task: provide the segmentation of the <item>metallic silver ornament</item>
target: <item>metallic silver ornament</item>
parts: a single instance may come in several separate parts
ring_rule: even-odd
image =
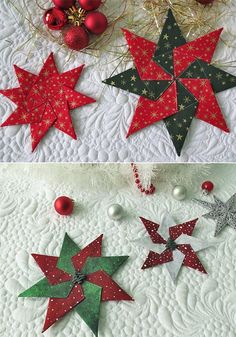
[[[117,221],[121,219],[123,217],[124,213],[122,206],[118,204],[113,204],[111,205],[110,205],[107,211],[107,213],[110,219]]]
[[[184,186],[180,185],[176,185],[178,186],[175,186],[172,192],[172,196],[177,200],[180,201],[184,201],[182,200],[186,199],[187,194],[187,190]]]

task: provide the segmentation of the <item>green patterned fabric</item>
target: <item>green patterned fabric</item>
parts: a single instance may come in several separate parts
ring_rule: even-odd
[[[155,53],[155,57],[154,58],[160,54],[158,53],[165,53],[171,51],[175,48],[180,46],[186,43],[186,41],[179,27],[171,10],[169,10],[167,16],[162,32],[157,45],[157,49]]]
[[[19,295],[19,297],[37,297],[64,298],[68,296],[70,292],[73,287],[73,284],[69,281],[70,282],[65,282],[55,285],[50,285],[47,279],[45,278],[40,281]]]
[[[198,106],[198,102],[196,98],[178,81],[176,83],[177,87],[177,91],[178,111],[177,113],[165,119],[164,121],[176,150],[178,155],[180,155],[182,149],[190,127]]]
[[[71,260],[72,257],[79,253],[80,249],[75,243],[68,235],[66,232],[62,247],[59,259],[57,265],[58,268],[61,269],[70,274],[73,274],[74,272],[74,267]]]
[[[76,308],[76,311],[85,322],[90,328],[97,337],[98,335],[98,327],[99,321],[100,307],[102,288],[94,284],[87,282],[85,282],[82,287],[84,292],[85,300],[80,303]]]
[[[119,256],[115,257],[92,257],[88,258],[84,267],[82,270],[83,274],[90,274],[100,270],[102,270],[108,274],[113,275],[116,270],[128,259],[128,256]]]
[[[173,51],[171,51],[167,53],[160,53],[156,56],[154,58],[155,61],[158,65],[162,67],[164,71],[174,76],[174,66]]]
[[[213,89],[214,93],[218,93],[228,89],[230,89],[236,86],[236,77],[220,69],[201,60],[197,60],[191,64],[180,76],[180,78],[203,78],[208,79],[211,81],[211,85]]]
[[[163,80],[158,82],[158,85],[156,85],[156,81],[143,81],[140,77],[136,68],[132,68],[122,73],[106,79],[103,83],[122,89],[134,94],[145,97],[152,100],[158,99],[163,93],[170,85],[172,81]]]

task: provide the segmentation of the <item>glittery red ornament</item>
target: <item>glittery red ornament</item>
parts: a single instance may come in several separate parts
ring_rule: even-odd
[[[196,0],[198,3],[206,5],[211,4],[215,1],[213,0]]]
[[[106,29],[108,25],[108,22],[106,17],[103,13],[99,12],[92,12],[86,16],[84,23],[86,27],[91,33],[96,34],[102,34]]]
[[[67,46],[71,49],[78,51],[87,47],[89,43],[89,37],[87,32],[81,27],[77,27],[72,26],[70,27],[64,31],[64,41]]]
[[[100,6],[102,1],[100,0],[78,0],[78,2],[81,8],[88,11],[95,10]]]
[[[205,194],[208,194],[213,191],[214,188],[214,184],[210,181],[206,181],[204,182],[203,182],[201,187]]]
[[[56,8],[49,8],[45,13],[43,18],[44,24],[46,24],[47,25],[49,29],[56,30],[60,30],[64,27],[67,22],[67,17],[65,13],[65,12],[60,9]]]
[[[61,215],[67,216],[72,214],[74,206],[74,204],[73,200],[68,197],[64,196],[60,196],[62,197],[57,198],[54,203],[54,207],[57,213],[59,213]]]
[[[75,4],[75,0],[53,0],[54,5],[59,8],[64,9],[65,9],[65,10],[70,8],[71,7]]]

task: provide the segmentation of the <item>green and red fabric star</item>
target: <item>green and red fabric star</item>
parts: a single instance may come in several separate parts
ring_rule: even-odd
[[[71,238],[66,233],[59,257],[43,255],[33,254],[32,255],[44,274],[44,278],[30,288],[19,295],[19,297],[49,297],[48,309],[43,329],[45,331],[56,322],[70,311],[75,310],[90,328],[97,337],[98,330],[100,307],[100,303],[104,301],[118,301],[125,300],[129,301],[133,300],[111,277],[117,270],[128,258],[128,256],[116,256],[102,257],[102,241],[103,235],[99,236],[97,239],[81,250]]]
[[[127,30],[123,30],[135,65],[133,68],[105,80],[104,83],[117,87],[140,96],[136,110],[128,132],[127,137],[161,120],[164,121],[178,155],[180,154],[193,119],[195,117],[204,121],[224,131],[229,132],[226,122],[214,94],[236,86],[236,77],[211,65],[212,58],[223,29],[216,30],[191,42],[186,41],[175,19],[171,10],[169,10],[158,44],[136,35]]]
[[[87,96],[74,90],[76,84],[82,72],[84,65],[78,67],[74,69],[61,74],[58,72],[53,55],[51,53],[37,76],[16,66],[14,66],[20,87],[6,90],[0,90],[1,93],[17,105],[17,108],[1,126],[3,127],[15,125],[30,124],[32,144],[33,151],[48,131],[52,126],[67,134],[74,139],[77,139],[73,126],[70,114],[70,110],[95,102],[95,100]]]

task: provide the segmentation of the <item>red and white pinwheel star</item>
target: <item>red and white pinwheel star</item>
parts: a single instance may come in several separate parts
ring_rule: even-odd
[[[141,269],[145,269],[164,264],[172,279],[175,282],[182,266],[185,266],[197,270],[202,273],[207,273],[204,267],[198,257],[196,252],[206,248],[210,245],[209,244],[196,238],[192,237],[192,235],[198,219],[195,219],[175,226],[175,221],[168,215],[166,215],[161,226],[158,224],[144,218],[140,218],[148,233],[150,238],[144,238],[135,240],[138,244],[150,250],[149,254]]]

